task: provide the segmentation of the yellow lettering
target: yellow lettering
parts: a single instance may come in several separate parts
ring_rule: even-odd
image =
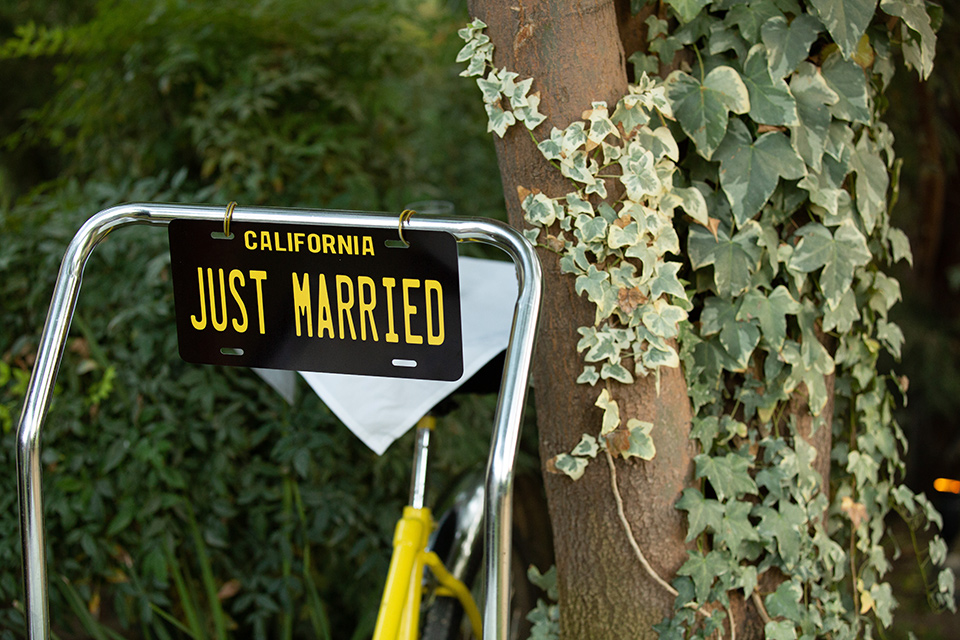
[[[324,337],[324,333],[328,333],[331,339],[335,337],[332,315],[326,283],[325,274],[319,274],[319,301],[318,326],[317,337]]]
[[[296,334],[299,338],[302,334],[301,329],[301,316],[306,315],[306,327],[308,337],[312,337],[313,333],[312,324],[312,311],[309,287],[309,274],[303,274],[303,280],[301,284],[296,273],[292,273],[294,312],[296,323]]]
[[[249,230],[244,233],[244,239],[245,245],[248,250],[257,250],[256,238],[256,234],[253,230]]]
[[[351,312],[354,304],[353,284],[348,276],[340,275],[336,275],[336,281],[338,312],[339,339],[345,339],[344,320],[345,316],[350,330],[351,339],[356,341],[356,334],[353,319]],[[343,290],[347,290],[347,295],[345,299]]]
[[[394,328],[393,289],[396,283],[395,279],[391,277],[384,277],[381,282],[386,290],[387,311],[388,321],[388,330],[384,337],[386,341],[392,343],[399,343],[399,337]]]
[[[350,236],[337,236],[338,240],[338,254],[344,254],[353,255],[352,247],[350,241]]]
[[[427,331],[427,343],[430,345],[439,345],[443,343],[445,338],[444,329],[443,302],[443,297],[442,288],[439,282],[435,280],[426,280],[424,284],[425,288]],[[433,333],[433,308],[431,298],[431,292],[436,292],[437,302],[437,306],[438,330],[436,334]]]
[[[301,232],[293,234],[294,242],[294,251],[299,253],[301,245],[304,243],[305,234]]]
[[[268,251],[272,251],[273,249],[271,241],[269,232],[265,231],[261,231],[261,235],[260,242],[261,250]]]
[[[275,250],[278,252],[286,252],[288,249],[281,244],[281,237],[280,232],[274,232],[274,240]]]
[[[352,236],[353,246],[353,255],[360,255],[359,253],[359,249],[358,240],[357,236]]]
[[[196,330],[203,330],[206,326],[206,303],[204,291],[203,272],[203,268],[198,266],[198,281],[200,300],[200,306],[201,316],[199,320],[197,320],[196,315],[191,315],[191,323]]]
[[[262,270],[250,270],[249,273],[250,278],[255,281],[256,285],[259,328],[260,334],[265,334],[264,311],[262,288],[262,281],[266,280],[267,276],[266,272]]]
[[[308,248],[311,253],[319,253],[321,249],[320,242],[320,236],[316,234],[312,233],[307,236],[307,242]]]
[[[422,344],[424,339],[420,336],[412,333],[410,320],[412,316],[416,315],[417,307],[411,304],[409,300],[409,293],[410,289],[416,289],[420,287],[420,281],[416,279],[411,279],[403,278],[402,283],[404,314],[404,325],[406,337],[406,344]]]
[[[369,253],[372,257],[374,254],[374,245],[371,236],[364,236],[362,240],[362,255],[366,255]]]
[[[240,287],[245,287],[245,279],[241,271],[235,269],[230,271],[229,278],[230,289],[234,299],[238,306],[242,319],[239,323],[235,317],[232,321],[233,327],[238,333],[244,333],[248,326],[248,318],[244,303],[237,290],[236,281],[239,280]]]
[[[358,276],[358,303],[361,339],[365,341],[367,336],[365,316],[369,321],[373,341],[378,341],[378,335],[373,314],[376,303],[375,283],[373,279],[367,276]],[[365,286],[368,292],[368,296],[365,300],[364,291]]]
[[[335,246],[334,248],[335,239],[333,235],[329,234],[322,234],[322,238],[323,250],[324,253],[335,253]]]
[[[220,292],[221,310],[222,318],[218,321],[216,314],[216,309],[214,289],[213,272],[212,268],[207,268],[207,279],[209,294],[211,316],[210,318],[212,327],[218,331],[224,331],[227,325],[226,294],[224,283],[224,276],[223,269],[218,269]]]

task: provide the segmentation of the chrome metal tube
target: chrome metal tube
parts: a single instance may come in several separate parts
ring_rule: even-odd
[[[417,509],[423,508],[425,501],[427,466],[431,429],[418,424],[416,438],[409,501],[410,506]]]
[[[114,229],[133,224],[165,225],[175,219],[223,221],[224,208],[215,206],[141,203],[122,205],[96,213],[77,231],[64,256],[41,337],[34,369],[27,390],[19,423],[17,457],[21,534],[23,553],[27,638],[47,640],[50,636],[40,457],[40,437],[79,293],[84,267],[93,249]],[[512,481],[541,294],[540,266],[533,249],[519,233],[504,224],[492,220],[437,218],[418,216],[403,223],[408,230],[447,231],[461,240],[483,241],[503,249],[515,261],[521,290],[515,309],[486,477],[485,535],[487,590],[484,611],[484,640],[506,640],[508,613]],[[397,216],[389,214],[248,207],[235,207],[231,219],[236,222],[333,225],[383,229],[397,228]]]

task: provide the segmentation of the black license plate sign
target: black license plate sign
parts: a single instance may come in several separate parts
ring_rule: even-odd
[[[462,346],[457,251],[455,238],[447,233],[404,231],[408,247],[399,246],[397,230],[278,224],[232,223],[230,240],[222,237],[222,223],[176,219],[168,226],[180,357],[191,363],[226,365],[454,381],[462,375]]]

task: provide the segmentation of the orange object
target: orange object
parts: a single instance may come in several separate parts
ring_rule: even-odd
[[[947,493],[960,494],[960,480],[943,478],[939,478],[934,481],[934,487],[936,491],[943,493]]]

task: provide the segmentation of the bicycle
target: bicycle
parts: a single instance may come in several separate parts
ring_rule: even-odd
[[[51,639],[42,489],[41,434],[79,295],[85,264],[97,245],[118,228],[135,224],[165,226],[180,218],[206,223],[223,223],[223,237],[232,238],[226,229],[232,216],[237,223],[303,225],[307,224],[387,230],[435,231],[450,233],[459,241],[483,241],[503,249],[516,264],[520,292],[516,304],[484,484],[482,537],[484,546],[484,601],[482,623],[484,640],[506,640],[509,617],[509,585],[512,509],[512,480],[541,295],[540,266],[532,246],[521,234],[501,223],[485,220],[429,218],[401,219],[398,229],[395,216],[355,212],[249,208],[229,206],[225,217],[221,207],[193,205],[142,203],[116,206],[96,213],[78,230],[64,254],[17,428],[17,469],[27,637],[31,640]],[[404,532],[400,540],[416,539],[415,549],[420,547],[427,521],[422,513],[412,513],[412,520],[423,523],[419,532]],[[396,576],[402,575],[408,562],[417,563],[417,555],[402,551]],[[420,588],[409,589],[420,574],[413,574],[405,589],[416,598]],[[397,598],[392,587],[387,600],[392,603]],[[237,351],[220,350],[225,356],[235,357]],[[417,618],[409,615],[410,625]]]

